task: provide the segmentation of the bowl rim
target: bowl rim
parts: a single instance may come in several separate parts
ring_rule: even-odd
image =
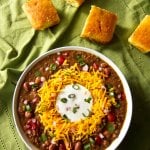
[[[13,118],[15,125],[17,131],[20,137],[28,149],[32,149],[39,150],[34,144],[32,144],[25,134],[21,126],[19,121],[19,117],[17,111],[17,102],[19,94],[19,90],[22,84],[24,79],[27,74],[34,66],[37,63],[49,55],[64,51],[73,51],[71,50],[79,51],[83,51],[94,55],[97,56],[104,61],[110,65],[117,74],[119,77],[122,83],[124,91],[126,96],[127,101],[127,105],[126,116],[123,125],[117,138],[108,146],[106,150],[113,150],[117,148],[123,140],[126,135],[130,125],[132,117],[132,112],[133,108],[132,103],[132,98],[130,89],[127,81],[125,77],[121,71],[117,66],[111,59],[107,57],[103,54],[93,49],[84,47],[76,46],[63,46],[65,47],[61,47],[53,49],[50,50],[33,60],[26,68],[22,73],[16,85],[13,96],[12,108]]]

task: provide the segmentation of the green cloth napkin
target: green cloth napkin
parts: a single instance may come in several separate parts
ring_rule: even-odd
[[[110,58],[121,70],[124,74],[130,86],[133,98],[133,115],[131,125],[125,138],[118,148],[118,150],[150,150],[150,65],[150,54],[143,54],[128,43],[127,39],[146,14],[150,14],[150,0],[85,0],[84,4],[79,8],[75,8],[68,5],[62,0],[52,0],[59,13],[61,20],[60,24],[52,28],[41,31],[36,31],[32,28],[21,7],[25,0],[0,0],[0,150],[16,150],[20,149],[23,150],[27,149],[19,137],[13,122],[12,111],[12,98],[16,83],[19,77],[28,64],[43,53],[52,49],[53,48],[70,45],[82,46],[95,49]],[[100,7],[117,13],[119,19],[117,25],[112,42],[106,45],[103,45],[88,41],[79,37],[90,9],[91,5],[96,5]]]

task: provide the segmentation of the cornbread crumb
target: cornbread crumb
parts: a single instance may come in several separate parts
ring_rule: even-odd
[[[79,7],[84,1],[85,0],[66,0],[67,3],[75,7]]]
[[[102,9],[93,5],[91,8],[90,12],[87,18],[83,29],[81,35],[81,37],[86,38],[90,40],[93,40],[97,42],[104,43],[108,43],[112,39],[116,24],[117,20],[117,15],[111,12],[104,9]]]
[[[145,53],[150,52],[150,15],[146,15],[140,23],[132,34],[129,38],[128,41],[133,45],[138,48],[141,52]]]
[[[37,29],[38,30],[42,30],[46,28],[51,27],[59,23],[60,21],[60,19],[58,15],[57,11],[51,1],[52,0],[30,0],[25,3],[24,3],[22,7],[33,28]]]

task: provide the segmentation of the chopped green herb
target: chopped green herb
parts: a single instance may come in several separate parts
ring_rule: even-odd
[[[108,90],[111,92],[115,91],[114,90],[114,87],[113,87]]]
[[[91,148],[90,143],[88,143],[84,145],[84,150],[91,150]]]
[[[70,94],[69,93],[68,98],[75,98],[77,96],[74,94]]]
[[[119,103],[118,102],[115,106],[116,108],[120,108],[121,104]]]
[[[50,69],[51,71],[55,71],[57,69],[57,65],[53,63],[54,64],[50,64]]]
[[[88,117],[89,116],[93,115],[92,114],[92,111],[91,111],[88,109],[87,109],[89,113]]]
[[[83,113],[82,114],[84,117],[88,117]]]
[[[113,86],[112,84],[107,84],[106,86],[108,89],[109,90],[114,87]]]
[[[83,57],[81,55],[77,55],[76,58],[76,59],[80,66],[84,66],[86,63],[84,61]]]
[[[107,129],[110,133],[114,132],[115,128],[114,124],[112,123],[108,123],[106,127]]]
[[[79,90],[80,89],[79,85],[75,84],[72,85],[72,86],[75,90]]]
[[[51,132],[49,134],[51,138],[55,137],[55,134]]]
[[[36,77],[37,77],[41,76],[41,72],[37,70],[38,71],[34,71],[36,72],[34,73]]]
[[[87,64],[83,61],[82,60],[79,64],[81,65],[79,66],[83,66]]]
[[[38,84],[32,84],[31,87],[33,89],[37,89],[38,88]]]
[[[75,106],[77,107],[73,107],[73,113],[76,113],[79,108],[79,106]]]
[[[91,137],[90,136],[89,140],[92,145],[96,143],[95,142],[93,138]]]
[[[64,114],[63,117],[64,119],[69,120],[66,114]]]
[[[66,103],[67,103],[67,98],[63,98],[62,97],[61,102]]]
[[[28,104],[26,105],[25,106],[25,110],[29,112],[33,111],[32,110],[30,105]]]
[[[45,142],[47,139],[47,137],[45,133],[42,133],[40,137],[40,141],[43,142]]]
[[[83,100],[86,102],[91,103],[89,102],[93,99],[90,97],[86,99]]]

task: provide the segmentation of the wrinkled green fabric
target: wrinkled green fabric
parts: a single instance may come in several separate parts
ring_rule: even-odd
[[[59,13],[61,20],[60,24],[50,29],[47,29],[43,31],[36,31],[32,28],[21,7],[25,0],[0,0],[0,150],[16,150],[18,149],[25,150],[26,148],[18,135],[14,126],[12,115],[12,98],[16,83],[23,70],[25,69],[27,65],[37,57],[53,48],[70,45],[82,46],[94,49],[102,53],[114,61],[124,74],[130,86],[133,98],[133,115],[131,125],[125,138],[118,148],[118,150],[150,150],[150,66],[150,54],[143,54],[128,43],[127,39],[145,15],[150,13],[150,0],[86,0],[84,4],[79,8],[75,8],[68,5],[62,0],[52,0]],[[80,34],[91,6],[93,4],[117,13],[118,17],[118,21],[113,39],[109,44],[105,45],[94,43],[80,38]]]

